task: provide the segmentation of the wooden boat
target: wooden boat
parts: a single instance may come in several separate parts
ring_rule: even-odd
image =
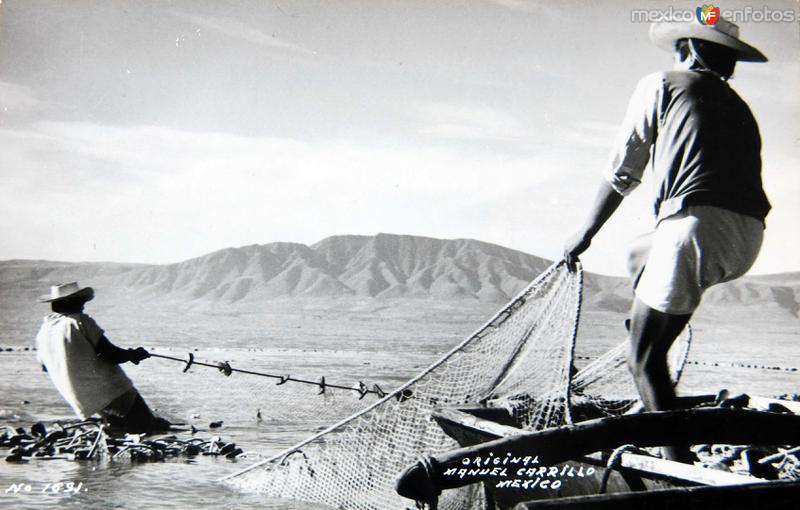
[[[715,509],[738,510],[784,510],[795,508],[800,500],[800,481],[773,481],[767,482],[717,486],[683,487],[642,492],[572,497],[554,500],[531,501],[518,504],[515,510],[565,510],[569,509],[590,510],[673,510],[677,508],[684,510],[702,510]]]
[[[610,418],[598,418],[536,432],[527,432],[517,427],[514,418],[505,410],[492,408],[440,409],[432,417],[462,448],[422,460],[406,469],[398,480],[397,489],[402,496],[420,501],[435,502],[440,491],[482,482],[489,508],[511,508],[526,501],[520,508],[661,508],[662,501],[685,508],[711,508],[707,502],[717,497],[732,501],[724,508],[749,508],[745,502],[756,498],[760,503],[779,505],[792,495],[795,502],[800,501],[800,485],[796,482],[766,481],[758,477],[675,462],[620,449],[623,445],[634,444],[639,447],[703,444],[787,445],[800,443],[800,414],[800,403],[751,398],[749,405],[757,409],[707,407],[665,412],[645,412]],[[692,397],[696,404],[714,399],[712,395]],[[584,408],[576,414],[591,417],[592,411]],[[765,409],[788,411],[792,412],[770,412]]]

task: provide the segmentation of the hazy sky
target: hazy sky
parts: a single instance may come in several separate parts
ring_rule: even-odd
[[[225,247],[277,241],[312,243],[333,234],[399,233],[447,238],[476,238],[550,258],[559,258],[563,241],[582,223],[633,87],[642,75],[671,67],[671,56],[648,42],[648,24],[631,22],[631,8],[696,8],[699,2],[542,2],[518,0],[422,1],[214,1],[3,0],[0,8],[0,257],[82,261],[176,262]],[[742,23],[742,37],[769,56],[769,64],[741,64],[732,83],[753,109],[762,130],[765,187],[773,204],[762,254],[753,272],[800,271],[800,238],[795,223],[800,213],[800,45],[798,23]],[[589,270],[622,275],[626,240],[651,228],[651,196],[643,184],[596,239],[583,261]],[[800,12],[795,1],[771,1],[768,8]],[[721,11],[747,6],[748,2],[720,2]]]

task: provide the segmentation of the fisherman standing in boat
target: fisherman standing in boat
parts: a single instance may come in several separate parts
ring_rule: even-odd
[[[83,312],[84,304],[95,297],[92,287],[79,287],[76,281],[51,287],[50,295],[43,295],[40,300],[51,304],[52,313],[46,316],[36,338],[37,357],[60,393],[82,420],[97,413],[113,427],[129,432],[150,432],[169,428],[169,422],[155,416],[127,376],[118,365],[127,362],[137,363],[151,356],[144,348],[122,349],[112,344],[94,320]]]
[[[657,23],[650,27],[650,38],[657,46],[675,53],[675,69],[645,76],[636,87],[612,152],[611,161],[584,227],[567,242],[563,255],[569,266],[589,247],[592,239],[629,193],[640,183],[648,166],[655,197],[656,231],[637,241],[631,252],[628,266],[636,292],[631,314],[629,365],[643,402],[648,410],[670,410],[679,406],[667,367],[667,352],[700,303],[702,293],[710,286],[740,277],[750,269],[760,251],[769,203],[762,187],[759,129],[747,105],[728,84],[737,61],[766,62],[766,57],[755,48],[739,40],[737,25],[721,18],[715,23]],[[689,449],[664,451],[671,460],[690,461]]]

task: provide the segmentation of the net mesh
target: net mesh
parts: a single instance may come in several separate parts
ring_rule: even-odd
[[[571,400],[573,404],[594,409],[606,416],[616,416],[628,412],[640,402],[637,389],[632,378],[629,374],[627,364],[628,341],[624,341],[592,361],[574,375],[571,386]],[[689,325],[673,344],[668,355],[668,363],[675,386],[679,381],[690,350],[692,331]]]
[[[791,453],[786,453],[784,457],[775,463],[773,464],[777,470],[779,479],[786,480],[800,480],[800,459],[798,456],[800,453],[795,449],[793,454]]]
[[[607,415],[622,414],[638,402],[636,389],[625,365],[626,341],[578,371],[574,368],[573,356],[582,296],[582,272],[568,272],[563,262],[549,268],[483,326],[426,370],[384,398],[302,442],[225,479],[227,483],[244,490],[259,491],[269,496],[318,503],[337,508],[365,510],[408,507],[409,501],[395,494],[394,485],[398,473],[424,455],[433,455],[459,447],[429,416],[435,408],[484,404],[509,408],[524,429],[539,430],[572,422],[571,409],[573,403],[589,403]],[[439,509],[482,508],[480,485],[443,492],[438,504]],[[676,382],[688,352],[690,330],[671,350],[671,364]]]
[[[410,502],[395,493],[394,483],[399,473],[420,456],[439,453],[458,447],[430,418],[431,411],[439,407],[466,405],[489,401],[514,406],[527,428],[550,427],[569,421],[569,379],[582,287],[582,273],[569,273],[563,264],[554,264],[527,287],[487,323],[421,374],[371,406],[275,456],[227,478],[226,482],[242,489],[259,491],[271,496],[325,504],[336,508],[369,509],[404,508]],[[441,509],[469,509],[474,498],[473,488],[446,492],[438,502]]]

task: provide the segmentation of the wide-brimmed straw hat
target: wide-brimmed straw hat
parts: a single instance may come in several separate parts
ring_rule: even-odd
[[[767,57],[757,49],[739,39],[739,26],[721,17],[715,23],[708,25],[701,24],[697,19],[691,22],[662,22],[652,24],[650,28],[650,38],[657,46],[668,51],[675,51],[676,40],[687,38],[697,39],[712,42],[735,50],[737,54],[737,60],[751,62],[767,62]]]
[[[80,287],[77,282],[70,282],[52,286],[51,285],[50,292],[51,293],[40,296],[40,302],[53,302],[71,298],[83,298],[86,302],[94,298],[94,291],[92,287]]]

